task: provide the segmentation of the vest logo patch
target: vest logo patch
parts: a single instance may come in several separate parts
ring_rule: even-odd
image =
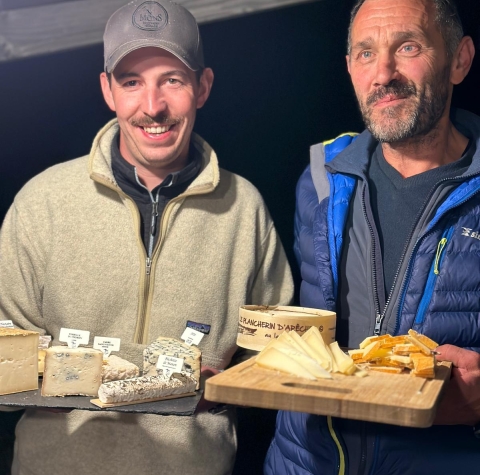
[[[480,232],[474,231],[472,233],[472,228],[468,228],[462,227],[462,236],[470,237],[475,239],[480,240]]]
[[[189,328],[193,329],[204,334],[208,334],[210,333],[211,325],[195,322],[189,320],[187,323],[186,327]]]
[[[168,15],[163,6],[154,1],[147,1],[138,6],[133,15],[132,18],[133,25],[140,29],[151,31],[158,31],[163,29],[168,24]]]

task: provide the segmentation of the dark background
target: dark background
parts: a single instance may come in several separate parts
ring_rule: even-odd
[[[210,99],[198,115],[195,129],[215,148],[222,167],[242,175],[254,183],[263,195],[278,229],[297,281],[298,275],[292,252],[295,184],[308,161],[309,146],[347,131],[359,131],[363,129],[345,66],[345,45],[351,0],[324,0],[208,24],[201,26],[207,62],[215,71],[215,82]],[[103,67],[103,50],[101,44],[71,51],[0,64],[0,222],[17,192],[26,181],[49,166],[88,153],[95,134],[113,116],[102,100],[98,77]],[[273,429],[275,412],[255,409],[240,409],[239,449],[235,474],[261,475],[261,466]],[[471,73],[454,92],[454,105],[480,114],[480,59],[476,58]],[[7,474],[14,427],[18,414],[0,414],[0,475]],[[459,5],[466,32],[474,37],[476,47],[480,51],[480,8],[477,0],[460,0]]]

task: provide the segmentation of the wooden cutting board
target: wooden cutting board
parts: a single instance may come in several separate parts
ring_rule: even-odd
[[[445,362],[437,364],[435,379],[426,379],[412,376],[408,374],[389,374],[371,371],[366,377],[362,378],[334,373],[332,380],[322,380],[312,381],[257,366],[252,358],[211,378],[206,381],[205,396],[207,400],[236,405],[294,411],[412,427],[428,427],[432,425],[441,392],[450,375],[451,363]]]

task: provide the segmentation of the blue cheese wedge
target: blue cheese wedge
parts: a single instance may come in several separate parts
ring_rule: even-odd
[[[139,376],[139,368],[134,364],[115,355],[110,355],[108,358],[103,360],[102,373],[102,382],[104,383],[112,381],[129,379],[134,378]]]
[[[143,376],[155,376],[163,374],[163,370],[156,367],[160,355],[165,355],[184,359],[184,363],[182,371],[196,380],[196,389],[199,388],[200,381],[201,359],[201,352],[197,347],[188,345],[182,341],[177,339],[164,337],[159,337],[152,343],[145,348],[143,354],[144,357]]]
[[[38,389],[38,347],[39,335],[37,332],[29,331],[13,328],[0,328],[0,393],[1,395],[33,390]]]
[[[161,398],[174,395],[179,395],[187,393],[191,393],[195,391],[196,381],[188,375],[184,373],[173,373],[170,378],[162,376],[144,376],[125,380],[108,382],[101,385],[98,391],[98,397],[102,403],[120,403],[138,401]]]
[[[41,392],[42,396],[68,396],[73,395],[96,396],[100,385],[102,381],[103,352],[97,349],[82,347],[72,349],[65,346],[54,346],[45,350],[45,365]]]

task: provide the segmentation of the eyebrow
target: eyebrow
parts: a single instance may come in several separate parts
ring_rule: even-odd
[[[115,76],[116,80],[118,81],[130,78],[137,78],[141,76],[140,74],[133,71],[126,71],[121,73],[117,76]],[[188,76],[184,71],[180,70],[169,70],[161,74],[162,77],[175,76],[175,75],[180,76],[184,78],[188,78]]]
[[[393,33],[393,39],[396,41],[405,41],[417,39],[424,39],[424,35],[419,34],[413,31],[401,31]],[[358,42],[352,46],[352,50],[367,49],[371,47],[376,41],[372,37],[368,37],[363,40]]]

